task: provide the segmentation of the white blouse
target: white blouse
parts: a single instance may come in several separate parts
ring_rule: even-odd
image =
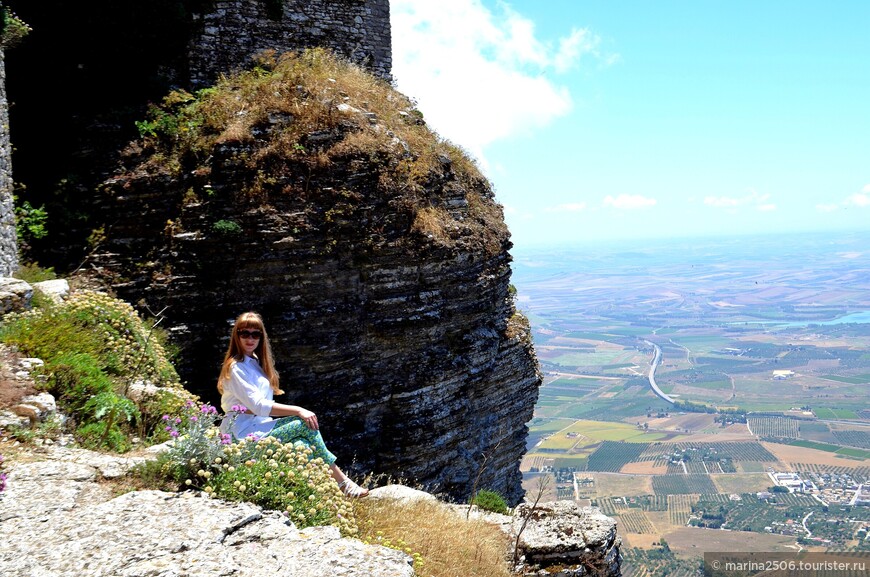
[[[221,399],[221,407],[226,416],[221,424],[221,432],[230,433],[237,439],[242,439],[252,434],[260,438],[270,432],[274,426],[275,420],[269,416],[274,405],[272,388],[268,379],[255,358],[246,356],[243,361],[237,361],[231,367],[229,379],[223,383],[223,391]],[[232,406],[242,405],[254,414],[242,413],[232,420]]]

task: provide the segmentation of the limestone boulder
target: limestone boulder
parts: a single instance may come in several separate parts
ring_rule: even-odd
[[[437,501],[436,497],[429,493],[399,484],[392,484],[370,490],[369,498],[374,499],[390,499],[402,501]]]
[[[603,514],[597,507],[582,507],[570,500],[539,504],[533,508],[526,502],[515,509],[512,531],[514,535],[519,534],[519,551],[522,555],[527,574],[534,574],[536,570],[565,577],[577,577],[585,575],[620,575],[620,552],[621,540],[617,534],[615,520]],[[555,566],[559,569],[547,571]]]
[[[33,293],[33,287],[28,283],[20,279],[9,277],[0,277],[0,315],[4,315],[10,312],[19,312],[29,309]]]
[[[70,287],[68,281],[65,279],[56,279],[52,280],[43,281],[32,284],[34,289],[51,300],[56,303],[60,303],[68,297],[70,292]]]

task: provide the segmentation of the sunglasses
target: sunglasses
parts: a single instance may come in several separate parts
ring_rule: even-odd
[[[262,334],[260,331],[256,330],[251,331],[246,329],[238,330],[238,334],[240,338],[246,339],[250,338],[259,340],[261,338]]]

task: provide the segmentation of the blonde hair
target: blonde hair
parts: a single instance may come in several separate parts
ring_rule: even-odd
[[[279,386],[279,375],[275,368],[270,343],[261,316],[254,312],[246,312],[238,316],[234,324],[228,349],[225,355],[217,385],[218,392],[223,394],[223,383],[229,380],[231,371],[234,364],[244,360],[244,350],[241,345],[239,331],[243,329],[252,329],[260,331],[262,334],[254,354],[269,381],[274,394],[283,394]]]

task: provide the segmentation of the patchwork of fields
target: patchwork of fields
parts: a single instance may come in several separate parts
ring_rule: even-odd
[[[520,309],[529,316],[544,378],[528,441],[528,453],[521,466],[529,480],[548,471],[574,472],[561,476],[562,494],[596,505],[615,517],[627,546],[625,575],[690,574],[693,568],[680,560],[714,550],[785,550],[804,538],[803,548],[869,548],[862,516],[846,510],[850,486],[870,481],[870,323],[838,322],[870,308],[870,238],[815,241],[798,237],[790,246],[758,239],[746,244],[676,244],[617,250],[538,252],[517,257],[514,277]],[[788,493],[760,499],[775,484],[769,473],[792,471],[830,485],[818,498],[830,500],[827,510],[817,498]],[[656,384],[677,406],[653,394],[648,378],[654,353],[652,342],[663,352],[655,373]],[[738,532],[705,528],[722,523]],[[810,512],[807,534],[800,522]],[[661,548],[660,539],[666,538],[671,547]],[[842,252],[852,241],[855,251]]]

